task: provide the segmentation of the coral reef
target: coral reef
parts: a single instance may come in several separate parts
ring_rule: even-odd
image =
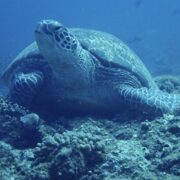
[[[38,133],[37,126],[33,128],[33,126],[32,125],[30,129],[27,124],[27,123],[32,124],[32,118],[30,123],[29,121],[28,123],[27,116],[28,116],[32,113],[31,112],[23,107],[18,105],[11,102],[6,98],[0,97],[0,140],[2,140],[8,143],[9,143],[15,147],[20,148],[25,148],[30,147],[36,144],[37,135]],[[26,116],[26,123],[22,121],[24,120]]]
[[[110,119],[86,117],[76,117],[68,119],[61,117],[49,120],[43,120],[41,116],[9,101],[9,100],[1,96],[0,101],[0,179],[5,180],[14,178],[23,180],[27,179],[50,180],[85,180],[116,179],[137,179],[170,180],[168,179],[178,180],[180,176],[180,117],[166,114],[162,117],[148,118],[144,118],[139,116],[135,117],[130,116],[130,120],[124,115],[120,115]],[[170,93],[179,93],[180,82],[178,78],[166,76],[156,78],[156,82],[161,89]]]
[[[160,89],[163,91],[170,93],[176,93],[180,94],[180,76],[176,76],[164,75],[163,76],[159,76],[155,78],[155,81]]]

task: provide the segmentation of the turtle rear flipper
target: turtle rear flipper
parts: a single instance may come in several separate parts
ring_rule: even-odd
[[[148,89],[144,87],[140,88],[135,88],[127,86],[124,86],[117,89],[123,99],[125,103],[127,103],[132,107],[136,109],[138,109],[142,111],[158,114],[168,113],[173,114],[179,114],[180,112],[180,96],[166,93],[161,91],[157,89]]]
[[[20,72],[22,73],[15,74],[13,78],[12,77],[12,81],[10,89],[10,98],[11,100],[16,102],[21,105],[29,106],[35,95],[38,91],[42,85],[43,81],[43,74],[40,72],[35,72],[27,73],[27,74]]]

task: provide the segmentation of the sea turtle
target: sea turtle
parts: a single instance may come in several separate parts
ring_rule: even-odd
[[[171,95],[160,91],[157,87],[150,74],[138,56],[124,43],[116,37],[110,34],[103,32],[94,30],[75,28],[67,28],[56,20],[41,20],[38,24],[35,30],[35,35],[36,41],[23,50],[6,69],[2,76],[3,80],[10,86],[10,98],[15,101],[23,105],[43,107],[48,107],[48,109],[55,109],[60,112],[65,111],[69,113],[74,112],[108,112],[115,113],[129,107],[149,113],[180,113],[180,97],[176,95]]]

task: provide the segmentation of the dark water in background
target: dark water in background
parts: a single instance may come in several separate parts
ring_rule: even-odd
[[[4,0],[0,0],[0,38],[0,71],[5,67],[7,63],[11,61],[17,53],[34,40],[34,36],[33,32],[37,22],[42,19],[56,19],[69,27],[80,27],[96,29],[109,32],[117,36],[128,44],[141,58],[153,75],[162,74],[180,74],[180,0],[51,0]]]

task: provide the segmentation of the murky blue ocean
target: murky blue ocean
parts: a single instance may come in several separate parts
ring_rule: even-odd
[[[32,0],[26,1],[18,0],[14,1],[10,0],[1,0],[0,13],[0,19],[1,25],[0,32],[1,36],[0,61],[3,67],[21,50],[31,42],[34,40],[34,29],[38,21],[42,19],[55,19],[70,27],[81,27],[102,30],[114,34],[127,43],[141,58],[154,75],[161,74],[176,74],[179,72],[178,63],[180,60],[180,53],[179,49],[180,45],[180,1],[178,0],[128,0],[98,0],[100,1],[92,0],[79,0],[75,1],[69,0],[55,0],[51,1],[45,0]]]
[[[180,131],[180,113],[179,115],[180,92],[180,0],[50,0],[0,0],[0,75],[12,60],[26,47],[35,40],[34,32],[38,22],[44,19],[51,19],[56,20],[69,28],[82,28],[99,30],[110,33],[116,36],[128,45],[140,58],[154,78],[159,88],[163,91],[177,95],[177,100],[170,97],[169,99],[176,103],[178,114],[164,114],[161,116],[155,116],[150,113],[139,114],[132,108],[130,113],[125,111],[112,117],[90,116],[65,117],[60,115],[55,111],[46,112],[44,109],[29,107],[30,111],[26,110],[19,106],[15,105],[5,98],[9,92],[0,79],[0,180],[18,179],[43,180],[99,180],[103,179],[110,180],[116,179],[171,180],[179,180],[180,174],[180,145],[179,141]],[[71,110],[65,106],[66,112],[71,114]],[[171,101],[168,102],[167,108],[171,106]],[[54,110],[54,103],[49,109]],[[35,100],[33,105],[39,105]],[[159,95],[160,99],[164,96]]]

